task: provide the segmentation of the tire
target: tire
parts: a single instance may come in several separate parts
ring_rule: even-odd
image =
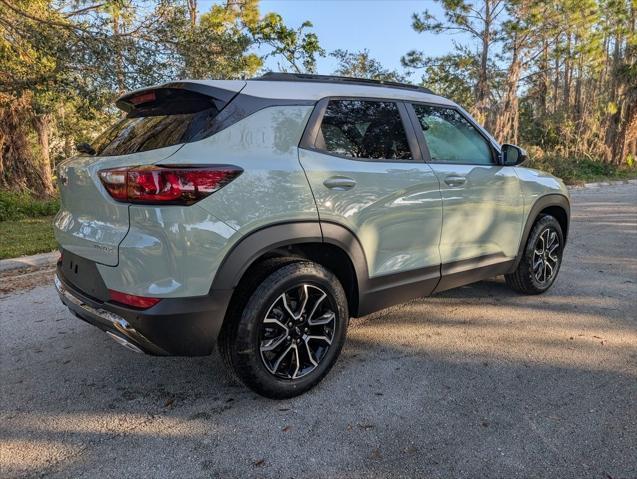
[[[289,398],[302,394],[316,385],[329,371],[337,360],[345,340],[349,318],[346,295],[336,276],[318,264],[306,261],[287,261],[278,264],[274,262],[260,269],[259,284],[243,285],[242,300],[235,302],[235,308],[220,335],[219,346],[225,361],[236,378],[258,394],[275,399]]]
[[[521,293],[531,295],[544,293],[551,287],[557,277],[562,261],[564,245],[563,233],[560,224],[553,216],[543,215],[535,223],[530,233],[524,249],[523,255],[515,272],[505,275],[506,284],[512,289]]]

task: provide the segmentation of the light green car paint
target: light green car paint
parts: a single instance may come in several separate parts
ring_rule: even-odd
[[[288,107],[272,107],[261,110],[213,136],[184,146],[166,161],[175,164],[221,163],[237,165],[244,169],[242,175],[221,191],[189,207],[163,207],[136,205],[130,207],[130,230],[119,246],[119,264],[115,267],[98,266],[105,281],[112,289],[142,296],[183,297],[204,295],[208,293],[219,264],[233,245],[250,232],[270,223],[291,220],[319,220],[313,198],[297,156],[297,146],[312,108],[307,106]]]
[[[277,222],[293,220],[318,220],[315,203],[303,171],[298,161],[297,146],[312,110],[312,106],[286,106],[265,108],[206,139],[185,145],[171,161],[174,164],[205,163],[232,164],[243,168],[244,173],[223,189],[221,194],[214,194],[197,204],[237,231],[240,237],[263,226]]]
[[[358,161],[308,150],[300,149],[299,155],[315,197],[321,221],[329,221],[344,225],[356,234],[365,252],[370,276],[375,276],[431,266],[440,265],[439,243],[442,227],[442,205],[438,179],[429,165],[420,162]],[[355,179],[356,186],[349,190],[330,189],[323,184],[326,179],[339,176]]]
[[[118,246],[129,230],[129,205],[115,201],[106,191],[98,176],[99,170],[124,166],[150,164],[166,158],[179,150],[180,145],[133,154],[111,157],[100,157],[82,156],[69,159],[60,164],[57,169],[57,176],[60,183],[61,207],[54,221],[54,231],[57,242],[70,252],[104,265],[113,266],[118,265]]]
[[[497,166],[431,163],[431,167],[439,178],[443,204],[443,225],[440,245],[441,261],[446,264],[489,255],[498,255],[513,259],[517,253],[524,223],[524,201],[518,178],[514,167]],[[446,184],[447,178],[455,176],[465,178],[465,184],[457,186]]]
[[[540,198],[549,194],[559,194],[564,196],[570,200],[570,195],[568,190],[562,180],[542,171],[534,169],[521,167],[516,167],[515,170],[520,182],[520,186],[523,194],[525,205],[523,218],[526,220],[535,202]]]
[[[114,267],[98,265],[99,272],[109,288],[141,296],[177,297],[200,296],[208,293],[215,273],[223,257],[231,237],[235,234],[234,230],[198,205],[187,207],[151,207],[134,205],[130,207],[130,230],[119,246],[119,263]]]
[[[547,174],[519,167],[441,164],[404,161],[358,161],[297,147],[313,109],[311,105],[290,105],[265,108],[200,141],[118,157],[78,157],[60,164],[62,207],[54,222],[57,241],[67,250],[95,261],[107,287],[138,296],[183,297],[207,295],[223,257],[245,236],[265,226],[289,221],[318,221],[339,223],[354,232],[362,245],[371,278],[491,255],[513,258],[517,253],[524,225],[534,202],[545,194],[558,193],[569,197],[563,182]],[[100,169],[153,163],[180,164],[233,164],[245,171],[225,188],[192,206],[156,206],[130,205],[114,201],[102,187],[97,174]],[[444,105],[454,105],[448,100],[421,93],[374,87],[315,85],[309,91],[306,85],[290,84],[288,89],[276,91],[279,99],[303,97],[315,100],[328,96],[356,96],[431,101]],[[234,82],[229,89],[259,97],[272,96],[272,82]],[[351,190],[327,187],[324,182],[332,178],[352,178],[356,184]],[[450,175],[464,176],[466,183],[461,186],[448,186],[444,180]]]

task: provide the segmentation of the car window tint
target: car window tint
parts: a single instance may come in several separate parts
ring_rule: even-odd
[[[223,102],[208,96],[193,92],[170,89],[160,89],[153,92],[155,100],[134,108],[123,118],[103,133],[93,142],[92,146],[98,156],[112,156],[130,154],[195,141],[205,137],[215,127],[215,120],[219,112],[219,106],[223,106]]]
[[[396,103],[392,102],[361,100],[330,100],[326,109],[315,146],[321,150],[354,158],[369,159],[412,159],[406,135]]]
[[[424,105],[413,105],[429,151],[432,161],[475,164],[492,164],[493,160],[491,150],[486,140],[469,121],[454,109]]]

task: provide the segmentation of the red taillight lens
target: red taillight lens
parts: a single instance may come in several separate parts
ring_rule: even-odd
[[[140,105],[146,103],[151,102],[156,100],[156,94],[153,90],[149,92],[143,93],[133,97],[129,100],[131,104],[136,105]]]
[[[161,298],[144,297],[140,296],[132,295],[113,290],[108,290],[109,294],[109,301],[118,303],[140,309],[147,309],[153,306],[159,302]]]
[[[240,167],[225,165],[205,167],[171,167],[149,166],[109,169],[99,171],[100,179],[111,196],[118,201],[151,204],[178,204],[187,205],[192,204],[208,196],[226,185],[240,175],[243,171]]]

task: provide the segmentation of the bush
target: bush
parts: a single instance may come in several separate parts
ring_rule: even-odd
[[[58,198],[44,199],[38,199],[33,197],[27,193],[20,193],[5,191],[0,191],[0,221],[19,220],[19,219],[49,216],[56,214],[60,207]]]
[[[633,178],[637,176],[637,168],[629,166],[618,166],[606,163],[586,157],[582,158],[567,158],[551,155],[535,155],[531,152],[531,159],[525,166],[538,169],[554,175],[560,178],[567,184],[580,184],[594,181]]]

